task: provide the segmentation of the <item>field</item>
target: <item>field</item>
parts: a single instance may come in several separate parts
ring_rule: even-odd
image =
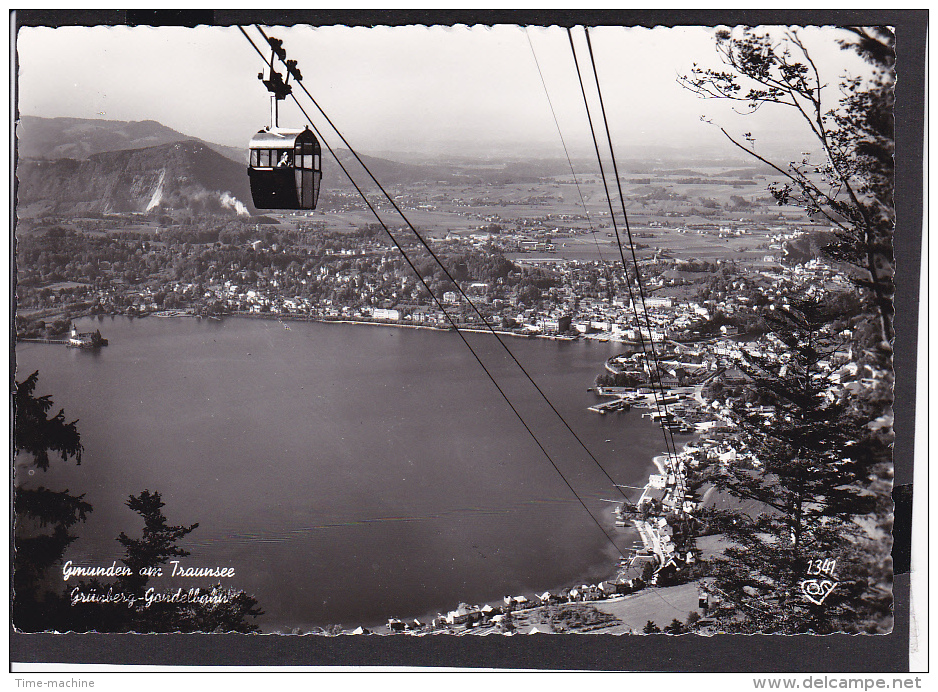
[[[571,174],[538,177],[518,174],[513,182],[510,175],[484,166],[460,168],[458,179],[390,184],[388,189],[411,223],[426,237],[466,236],[493,232],[493,239],[506,244],[532,238],[540,247],[506,254],[513,260],[553,259],[621,261],[602,178],[593,173],[579,174],[575,182]],[[621,185],[631,233],[638,256],[693,260],[731,259],[755,264],[779,253],[770,237],[810,226],[801,208],[777,206],[766,188],[777,177],[756,168],[697,167],[621,173]],[[353,192],[338,181],[324,180],[320,209],[310,212],[264,214],[289,229],[308,223],[330,232],[348,232],[377,222],[371,212]],[[61,226],[89,231],[127,230],[157,235],[162,227],[155,219],[143,217],[93,224],[63,218]],[[368,193],[387,226],[400,229],[405,222],[374,189]],[[617,186],[610,186],[616,223],[627,259],[631,255]],[[39,207],[17,210],[22,220],[43,212]],[[27,220],[17,231],[31,227]]]
[[[622,187],[630,228],[640,259],[659,255],[675,259],[704,260],[730,259],[760,264],[766,255],[777,255],[777,249],[770,249],[770,236],[808,226],[802,209],[777,206],[766,188],[774,178],[751,169],[735,169],[698,167],[650,173],[622,173]],[[535,181],[494,183],[480,175],[478,182],[447,182],[399,184],[388,188],[413,225],[428,238],[496,231],[496,237],[512,234],[551,242],[551,249],[506,254],[512,260],[556,259],[621,261],[602,181],[596,174],[578,175],[576,185],[571,174],[541,178]],[[315,212],[295,214],[268,214],[284,225],[292,226],[301,221],[320,222],[327,231],[347,232],[376,222],[371,212],[348,192],[331,198]],[[621,242],[628,259],[631,254],[616,187],[610,188]],[[405,223],[387,202],[369,193],[385,222],[394,229]]]

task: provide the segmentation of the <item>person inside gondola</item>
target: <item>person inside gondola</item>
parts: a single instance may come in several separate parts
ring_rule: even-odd
[[[290,151],[284,151],[279,160],[277,164],[277,168],[285,167],[290,165]]]

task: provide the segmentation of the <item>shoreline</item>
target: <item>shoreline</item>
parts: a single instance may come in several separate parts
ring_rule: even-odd
[[[541,605],[535,595],[549,591],[556,594],[565,589],[577,588],[585,582],[596,584],[615,581],[622,570],[621,558],[609,554],[603,566],[598,562],[593,565],[588,565],[576,582],[548,587],[526,588],[514,595],[524,595],[535,608]],[[439,331],[454,331],[453,327],[442,327],[430,325],[381,322],[359,319],[335,319],[295,316],[284,317],[270,314],[232,314],[224,317],[242,317],[255,320],[276,321],[286,328],[286,322],[329,322],[341,324],[358,324]],[[600,520],[607,529],[624,538],[627,545],[635,533],[644,541],[643,534],[630,524],[624,527],[615,525],[615,510],[611,507],[600,511]],[[657,473],[667,476],[663,462],[668,456],[657,454],[652,457],[645,467],[648,474]],[[528,338],[534,337],[551,340],[574,341],[575,337],[559,337],[546,335],[524,334],[508,331],[494,330],[496,334]],[[268,627],[261,626],[264,633],[289,631],[295,629],[283,624],[272,624]],[[149,315],[165,319],[198,317],[185,313]],[[503,599],[493,590],[491,597],[482,600],[480,604],[497,604]],[[386,626],[386,622],[361,624],[365,628],[379,631]],[[460,328],[460,331],[489,334],[494,331],[484,328]],[[103,320],[103,315],[86,315],[76,319],[88,318],[97,321]],[[415,617],[432,619],[429,612]],[[435,630],[446,632],[445,627]],[[220,322],[225,318],[214,317]],[[455,603],[445,607],[456,607]],[[308,626],[298,626],[308,630]],[[109,315],[115,317],[125,315]]]
[[[476,633],[469,629],[461,630],[455,625],[436,627],[430,626],[434,619],[444,613],[440,611],[435,615],[430,611],[420,615],[401,617],[396,615],[388,617],[388,621],[395,619],[406,622],[421,621],[427,629],[423,631],[406,631],[400,632],[380,631],[387,628],[387,622],[361,623],[357,626],[365,629],[366,633],[381,636],[389,636],[399,634],[414,636],[441,635],[459,636],[463,635],[500,634],[496,632]],[[518,595],[526,596],[529,591],[534,597],[528,599],[530,607],[513,611],[515,613],[529,613],[547,605],[536,600],[538,594],[548,592],[557,596],[562,590],[587,586],[582,581],[591,581],[595,584],[614,580],[618,577],[621,565],[618,559],[612,556],[613,563],[609,569],[602,569],[600,577],[586,578],[575,584],[561,585],[546,588],[540,587],[526,590]],[[660,588],[656,586],[646,585],[640,589],[628,594],[614,594],[607,598],[592,601],[588,600],[573,602],[588,605],[607,603],[619,603],[649,592],[649,588]],[[615,510],[610,509],[602,511],[602,517],[608,519],[608,529],[614,531],[621,529],[636,534],[644,542],[646,537],[634,526],[616,527],[613,519]],[[667,454],[653,456],[650,464],[646,467],[650,474],[656,470],[666,475],[662,460],[667,459]],[[496,597],[483,599],[475,605],[482,607],[494,604],[497,608],[502,600]],[[342,634],[353,634],[353,628],[343,629]],[[271,632],[264,633],[279,633],[275,627]],[[616,634],[629,634],[626,630]]]
[[[452,332],[457,330],[452,326],[440,326],[424,324],[411,324],[344,317],[336,318],[270,313],[263,314],[247,313],[229,313],[221,315],[200,315],[179,311],[178,314],[163,314],[156,312],[143,315],[129,315],[121,313],[86,313],[73,316],[71,320],[90,319],[109,317],[124,317],[132,319],[144,319],[151,317],[162,319],[208,319],[223,320],[227,318],[242,318],[283,322],[308,322],[379,326],[410,329],[419,329],[443,332]],[[536,333],[522,333],[496,328],[489,329],[477,326],[459,326],[457,331],[468,333],[494,334],[500,336],[511,336],[517,338],[533,338],[569,342],[583,340],[604,343],[610,342],[623,344],[631,342],[605,334],[556,335]]]
[[[318,317],[282,316],[245,314],[240,313],[223,316],[227,317],[296,322],[313,322],[325,324],[341,324],[374,326],[434,331],[439,332],[456,332],[457,328],[450,326],[438,326],[422,324],[409,324],[397,322],[379,321],[343,317],[337,319]],[[457,331],[464,333],[471,333],[492,334],[500,336],[510,336],[518,338],[537,338],[558,341],[577,341],[579,336],[546,335],[533,333],[525,334],[493,328],[472,327],[460,326]]]

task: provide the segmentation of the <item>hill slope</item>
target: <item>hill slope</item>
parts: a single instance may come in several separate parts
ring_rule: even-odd
[[[184,208],[204,212],[239,211],[243,213],[251,212],[249,184],[245,165],[236,163],[217,153],[201,142],[190,140],[140,149],[104,152],[92,155],[85,160],[63,159],[54,161],[40,160],[21,160],[17,168],[17,205],[43,203],[54,212],[84,211],[109,212],[149,211],[158,207],[174,209]]]
[[[85,159],[92,155],[108,151],[136,149],[195,139],[152,120],[126,122],[122,121],[74,118],[47,118],[31,116],[22,116],[17,124],[16,132],[18,153],[21,158],[65,159]],[[208,147],[238,163],[247,162],[246,149],[225,146],[199,140]]]

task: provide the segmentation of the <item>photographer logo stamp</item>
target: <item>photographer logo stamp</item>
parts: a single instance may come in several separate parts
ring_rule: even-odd
[[[800,583],[801,590],[804,598],[816,605],[822,605],[825,600],[834,590],[838,584],[835,574],[836,560],[828,558],[810,560],[806,576],[811,578],[803,579]]]

